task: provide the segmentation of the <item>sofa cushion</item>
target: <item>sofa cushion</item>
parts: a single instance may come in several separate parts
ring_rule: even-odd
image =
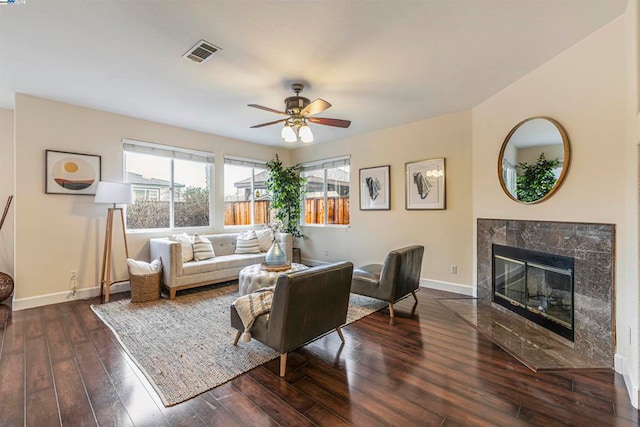
[[[260,248],[257,235],[256,235],[255,231],[251,230],[238,236],[235,253],[238,254],[255,254],[260,253]]]
[[[264,261],[264,254],[246,255],[237,255],[233,255],[217,256],[211,259],[203,261],[196,261],[188,262],[183,265],[183,276],[211,272],[231,268],[239,268],[250,265],[260,263]]]
[[[176,241],[180,243],[182,247],[182,261],[187,262],[193,260],[193,255],[192,240],[185,232],[180,234],[176,234],[169,237],[169,240]]]
[[[211,241],[207,238],[196,233],[194,235],[193,252],[193,256],[194,260],[199,261],[210,259],[215,257],[215,253]]]

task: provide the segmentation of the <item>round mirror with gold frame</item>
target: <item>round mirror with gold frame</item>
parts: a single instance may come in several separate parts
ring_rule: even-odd
[[[505,193],[512,199],[520,203],[531,204],[542,202],[553,195],[561,185],[568,171],[570,162],[570,147],[567,134],[563,127],[555,120],[547,117],[532,117],[520,122],[510,131],[502,145],[498,159],[498,174],[500,183]]]

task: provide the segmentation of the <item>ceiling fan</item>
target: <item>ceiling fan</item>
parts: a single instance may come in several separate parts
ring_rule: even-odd
[[[251,126],[251,128],[258,128],[279,123],[284,123],[281,135],[286,142],[295,142],[299,136],[302,142],[313,142],[313,135],[307,122],[337,127],[348,128],[352,122],[347,120],[316,117],[309,117],[330,108],[331,104],[322,99],[318,98],[312,102],[307,98],[299,95],[305,86],[300,83],[292,83],[291,88],[296,95],[288,97],[284,100],[285,107],[285,111],[281,111],[255,104],[247,104],[249,106],[289,117],[274,121]]]

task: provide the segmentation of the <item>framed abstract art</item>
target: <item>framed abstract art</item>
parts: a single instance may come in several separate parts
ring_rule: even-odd
[[[390,165],[366,168],[360,169],[360,210],[390,210]]]
[[[406,210],[442,209],[446,209],[445,200],[445,158],[437,158],[405,163],[405,170],[406,175],[405,180],[406,206]]]
[[[45,194],[65,194],[88,195],[95,195],[97,186],[101,178],[101,156],[95,155],[50,150],[46,150],[45,157]]]

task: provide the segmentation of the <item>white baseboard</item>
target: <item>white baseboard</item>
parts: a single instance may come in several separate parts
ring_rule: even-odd
[[[456,283],[421,278],[420,282],[420,286],[422,287],[444,291],[455,293],[472,297],[476,297],[476,289],[470,286]]]
[[[466,285],[422,278],[420,280],[420,286],[422,287],[445,291],[468,296],[476,297],[476,288]],[[315,266],[327,264],[327,262],[313,259],[303,258],[301,261],[306,265],[311,266]]]
[[[634,408],[639,408],[638,399],[639,393],[639,389],[637,384],[635,384],[635,381],[629,373],[626,362],[626,358],[616,353],[614,357],[614,370],[623,376],[624,380],[631,403]]]
[[[33,297],[14,299],[12,305],[12,309],[16,311],[28,309],[47,305],[61,303],[76,300],[86,299],[98,296],[100,293],[100,287],[81,288],[76,291],[75,295],[70,291],[55,293]],[[129,282],[114,283],[110,288],[110,294],[128,291],[130,290]]]

